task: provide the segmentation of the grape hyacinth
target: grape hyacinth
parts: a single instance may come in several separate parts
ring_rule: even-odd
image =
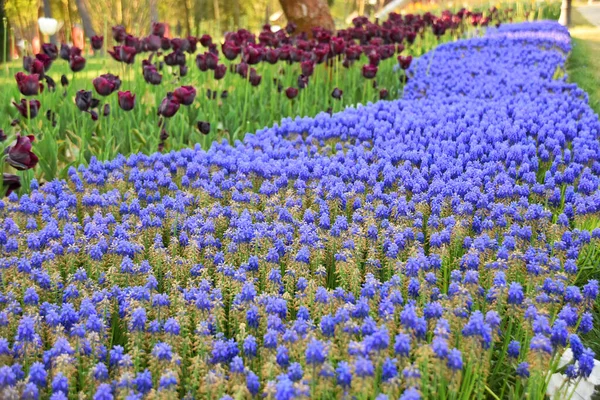
[[[598,281],[578,281],[578,273],[600,245],[597,221],[600,205],[600,124],[581,90],[559,77],[570,47],[568,31],[554,22],[537,22],[491,28],[484,37],[444,44],[411,63],[403,100],[379,102],[313,118],[286,119],[279,125],[263,129],[234,144],[214,143],[207,152],[198,147],[175,152],[131,156],[69,169],[68,180],[31,184],[31,193],[20,197],[13,193],[0,202],[0,360],[0,398],[9,398],[251,398],[406,398],[544,397],[548,376],[565,350],[572,349],[573,360],[566,370],[573,381],[591,375],[595,355],[581,340],[593,326],[591,310],[598,294]]]

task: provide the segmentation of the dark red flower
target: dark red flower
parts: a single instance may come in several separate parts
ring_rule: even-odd
[[[153,52],[158,51],[161,47],[161,37],[160,37],[156,35],[148,35],[144,40],[145,47],[147,51]]]
[[[20,177],[16,175],[13,174],[3,173],[3,182],[2,187],[6,189],[6,191],[5,195],[8,196],[13,192],[17,190],[21,187]]]
[[[389,95],[389,93],[387,89],[384,88],[380,90],[379,94],[379,98],[382,99],[387,99]]]
[[[223,64],[219,64],[214,70],[214,79],[218,80],[222,79],[225,75],[227,71],[227,67]]]
[[[70,58],[69,65],[72,71],[74,72],[78,72],[84,69],[86,62],[85,58],[81,56],[76,55],[72,55]]]
[[[45,43],[43,44],[42,44],[41,48],[44,54],[48,56],[52,61],[57,59],[58,57],[58,49],[56,45],[51,43]]]
[[[164,60],[166,64],[170,66],[180,65],[185,65],[186,61],[186,59],[185,54],[181,51],[177,50],[172,52],[165,56]]]
[[[376,75],[379,67],[368,64],[362,67],[362,75],[367,79],[373,79]]]
[[[180,65],[179,68],[179,73],[180,77],[183,77],[187,75],[188,69],[187,65]]]
[[[44,88],[40,82],[40,74],[35,74],[27,75],[22,72],[18,72],[15,76],[20,92],[25,96],[37,95]]]
[[[301,61],[301,66],[302,74],[308,77],[309,77],[313,74],[314,70],[314,63],[311,61],[303,61],[302,63]]]
[[[230,40],[225,42],[222,46],[222,51],[225,57],[229,60],[234,60],[239,55],[241,51],[241,47],[240,47],[233,41]]]
[[[248,68],[249,70],[248,64],[244,62],[240,62],[242,63],[237,64],[235,70],[235,72],[242,76],[242,77],[246,78],[248,73]]]
[[[250,65],[256,64],[263,60],[264,52],[264,48],[257,45],[251,45],[251,44],[243,48],[243,57],[244,61]]]
[[[101,49],[103,47],[104,37],[102,36],[96,35],[91,37],[91,45],[93,49],[97,51]]]
[[[192,104],[196,96],[196,89],[192,86],[182,86],[174,90],[173,95],[182,105],[187,106]]]
[[[89,115],[90,113],[91,118],[93,121],[97,121],[99,116],[98,115],[97,111],[93,110],[88,111]]]
[[[23,66],[24,70],[32,74],[37,74],[41,76],[44,76],[45,72],[44,63],[36,58],[34,58],[27,56],[26,55],[23,59]]]
[[[166,38],[167,37],[162,37],[161,40],[161,49],[165,51],[170,49],[171,47],[171,43],[170,39]]]
[[[161,83],[162,79],[162,75],[158,73],[158,72],[155,66],[151,64],[147,64],[149,65],[144,65],[143,70],[143,75],[146,82],[151,84],[153,85],[157,85]]]
[[[334,99],[341,99],[342,95],[343,95],[343,91],[340,89],[336,87],[332,92],[331,95]]]
[[[212,39],[210,35],[206,34],[205,34],[201,36],[199,40],[200,42],[203,47],[209,47],[212,43]]]
[[[278,62],[279,58],[279,53],[280,53],[279,49],[268,49],[265,56],[266,61],[271,64],[275,64]]]
[[[7,153],[6,161],[12,166],[18,170],[27,170],[35,167],[38,162],[38,157],[31,151],[32,147],[32,143],[35,139],[33,135],[23,136],[17,134],[16,142],[11,146],[6,149],[6,155]]]
[[[62,76],[61,74],[61,85],[64,87],[68,86],[69,82],[68,78],[63,74]]]
[[[116,61],[123,62],[127,64],[132,64],[134,61],[136,50],[135,48],[126,46],[114,46],[113,50],[108,50],[108,52]]]
[[[118,76],[115,76],[111,74],[103,74],[93,80],[93,85],[96,90],[99,94],[103,96],[107,96],[119,89],[121,85],[121,81]]]
[[[112,26],[112,33],[113,37],[116,42],[120,43],[124,41],[127,35],[125,27],[121,26],[122,25]]]
[[[175,38],[171,40],[171,46],[174,51],[182,51],[180,52],[188,51],[190,47],[190,44],[188,40],[184,38]]]
[[[198,54],[196,57],[196,64],[199,69],[204,72],[208,70],[208,67],[206,63],[206,55],[204,54]]]
[[[70,48],[67,44],[63,43],[62,42],[59,54],[60,58],[68,61],[70,57]]]
[[[369,64],[373,66],[378,66],[380,62],[381,58],[379,54],[375,51],[373,51],[368,54],[369,62]]]
[[[294,99],[298,94],[298,89],[293,87],[288,87],[285,91],[285,93],[288,99]]]
[[[56,88],[56,84],[54,80],[49,76],[48,75],[44,75],[44,78],[49,91],[52,92],[54,92]]]
[[[119,106],[125,111],[129,111],[133,109],[135,105],[135,94],[133,94],[129,91],[121,92],[120,90],[118,93],[118,98]]]
[[[174,116],[180,108],[180,104],[178,100],[174,97],[172,93],[168,93],[159,106],[158,110],[158,114],[166,118],[170,118]]]
[[[412,57],[411,55],[405,56],[400,55],[397,57],[400,67],[404,70],[408,69],[410,66],[412,61]]]
[[[41,104],[37,99],[29,100],[29,118],[35,118],[38,114]],[[12,103],[23,117],[26,118],[28,117],[27,100],[21,98],[20,103],[12,102]]]
[[[331,40],[330,48],[334,55],[339,55],[343,53],[346,45],[344,39],[340,37],[333,37]]]
[[[166,28],[164,23],[156,22],[152,22],[151,27],[152,34],[155,35],[159,37],[163,37],[165,33]]]
[[[307,76],[301,74],[300,76],[299,74],[297,81],[299,89],[303,89],[308,85],[309,79]]]
[[[205,121],[198,121],[197,123],[197,127],[200,132],[205,135],[209,134],[210,132],[211,126],[209,122]]]
[[[205,55],[206,65],[208,69],[210,69],[214,70],[217,66],[219,62],[219,59],[217,55],[209,52],[208,51]]]
[[[257,72],[253,67],[252,69],[251,67],[250,72],[249,80],[252,86],[257,86],[261,83],[262,77],[260,74],[259,76]]]
[[[190,54],[194,54],[197,50],[197,46],[198,40],[196,37],[192,36],[188,36],[187,38],[188,44],[189,42],[189,47],[186,51]]]
[[[82,111],[86,111],[90,108],[92,107],[92,95],[93,97],[92,91],[79,90],[76,94],[75,102],[78,108]]]
[[[292,22],[288,22],[288,23],[285,28],[285,30],[289,35],[293,34],[296,30],[297,29],[297,25],[296,24]]]
[[[36,54],[36,59],[43,63],[44,71],[48,71],[50,69],[53,60],[47,55],[43,53]]]
[[[81,48],[74,46],[70,48],[70,54],[69,58],[73,56],[80,56],[82,55],[82,51]]]
[[[103,108],[103,116],[106,117],[110,115],[110,104],[106,103]]]

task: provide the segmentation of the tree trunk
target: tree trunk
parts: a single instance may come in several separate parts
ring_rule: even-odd
[[[564,26],[570,26],[571,22],[571,12],[572,4],[571,6],[572,1],[570,0],[562,0],[561,11],[561,13],[559,19],[559,23]]]
[[[95,31],[94,31],[91,19],[86,5],[84,0],[75,0],[78,11],[82,22],[84,33],[87,38],[91,38],[91,37],[96,35]]]
[[[233,15],[234,27],[234,31],[240,28],[240,5],[239,0],[232,0]]]
[[[44,17],[48,18],[52,18],[52,12],[51,7],[50,0],[43,0]],[[53,44],[57,44],[56,35],[51,35],[50,38],[50,42]]]
[[[335,31],[335,25],[328,5],[327,0],[279,0],[288,21],[297,24],[297,32],[306,32],[310,35],[312,27],[322,27],[331,31]]]
[[[149,4],[150,16],[151,22],[159,22],[158,4],[158,0],[149,0]]]

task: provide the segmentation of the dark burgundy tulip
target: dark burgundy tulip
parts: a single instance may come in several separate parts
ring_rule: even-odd
[[[36,54],[36,59],[43,63],[44,71],[48,71],[50,69],[53,60],[47,55],[42,53],[38,53],[40,54]]]
[[[185,65],[186,59],[185,54],[181,51],[174,51],[165,56],[164,60],[166,64],[170,66],[181,65]]]
[[[228,96],[228,92],[227,90],[223,90],[220,97],[222,98],[220,99],[226,99]]]
[[[180,65],[179,68],[179,76],[182,77],[186,76],[188,72],[188,68],[187,65]]]
[[[206,65],[208,69],[210,69],[214,70],[217,66],[219,62],[219,60],[218,56],[212,53],[208,52],[205,55]]]
[[[289,45],[285,45],[280,48],[279,49],[279,59],[283,61],[286,61],[290,59],[290,54],[292,47]]]
[[[119,43],[123,42],[126,38],[127,35],[125,27],[121,26],[122,25],[112,26],[112,34],[115,41]]]
[[[206,62],[206,55],[204,54],[198,54],[195,61],[198,68],[203,72],[208,70],[208,68]]]
[[[168,132],[163,128],[161,130],[159,137],[159,139],[163,142],[167,140],[169,136]]]
[[[297,25],[296,24],[292,22],[288,22],[288,23],[285,28],[285,30],[289,35],[293,34],[296,30],[297,29]]]
[[[214,70],[214,79],[218,80],[222,79],[225,75],[227,71],[227,69],[226,65],[222,64],[219,64]]]
[[[70,57],[70,48],[67,44],[63,43],[62,42],[59,54],[60,58],[64,60],[68,61]]]
[[[143,68],[143,75],[146,82],[153,85],[157,85],[161,83],[162,79],[162,75],[158,72],[155,66],[150,64],[151,65],[145,65]]]
[[[70,57],[69,65],[72,71],[74,72],[78,72],[84,69],[86,62],[85,58],[81,56],[75,55]]]
[[[224,55],[228,60],[234,60],[240,54],[241,50],[241,48],[234,42],[230,40],[231,41],[226,41],[222,46],[221,48]]]
[[[56,84],[54,80],[49,76],[48,75],[44,75],[44,78],[49,91],[54,92],[56,88]]]
[[[149,35],[144,39],[145,45],[147,50],[151,52],[155,52],[161,49],[161,37],[160,37],[156,35]]]
[[[0,128],[0,142],[4,142],[7,138],[7,136],[4,131],[4,130]]]
[[[362,75],[367,79],[373,79],[376,75],[379,67],[367,64],[362,67]]]
[[[23,68],[26,72],[31,73],[33,63],[35,59],[32,57],[28,56],[24,56],[23,59]],[[42,63],[42,67],[43,69],[43,65]]]
[[[249,80],[252,86],[257,86],[261,83],[262,77],[262,76],[257,74],[257,72],[253,67],[252,69],[251,67],[250,72]]]
[[[180,104],[178,100],[171,94],[173,93],[168,93],[159,106],[158,110],[158,114],[166,118],[170,118],[174,116],[180,108]]]
[[[48,56],[52,61],[57,59],[58,57],[58,49],[56,45],[51,43],[45,43],[43,44],[42,44],[41,48],[44,54]]]
[[[262,47],[251,45],[247,45],[243,50],[243,57],[244,61],[250,65],[258,64],[263,58],[263,53],[264,49]]]
[[[78,47],[74,46],[70,48],[70,57],[75,56],[81,56],[82,54],[82,49]]]
[[[19,176],[13,174],[3,173],[3,182],[2,187],[7,189],[5,195],[8,196],[13,192],[19,189],[20,189],[21,185],[20,178]]]
[[[190,54],[194,54],[197,50],[197,46],[198,40],[196,37],[192,36],[188,36],[187,38],[188,44],[189,42],[189,47],[186,51]]]
[[[151,28],[152,32],[152,34],[159,37],[163,37],[165,33],[165,30],[166,28],[164,23],[156,22],[152,22]]]
[[[405,56],[399,55],[397,59],[398,59],[399,64],[402,69],[405,70],[409,68],[411,64],[412,60],[412,56],[411,55]]]
[[[389,95],[389,93],[387,89],[384,88],[380,90],[379,94],[379,98],[382,99],[387,99]]]
[[[24,57],[23,62],[24,69],[28,72],[33,74],[37,74],[41,77],[45,75],[45,68],[43,62],[36,58],[34,59],[30,57]]]
[[[313,74],[314,70],[314,63],[311,61],[303,61],[302,63],[301,61],[301,66],[302,74],[308,77],[309,77]]]
[[[405,46],[402,44],[398,44],[397,47],[397,52],[400,53],[405,50]]]
[[[171,46],[174,51],[179,51],[184,52],[189,50],[190,46],[190,44],[188,40],[184,38],[175,38],[171,40]]]
[[[61,85],[64,87],[68,86],[69,82],[68,78],[63,74],[61,77]]]
[[[201,36],[199,40],[200,42],[203,47],[209,47],[212,43],[212,39],[210,35],[206,34],[205,34]]]
[[[100,103],[99,99],[93,98],[91,99],[90,108],[94,108],[98,107]]]
[[[302,61],[303,57],[304,51],[298,48],[294,47],[293,46],[290,50],[290,60],[294,62],[298,62]]]
[[[79,90],[76,94],[75,102],[78,108],[82,111],[87,111],[92,105],[92,91]]]
[[[343,91],[340,89],[336,87],[332,92],[331,95],[334,99],[341,99],[342,95],[343,95]]]
[[[417,33],[413,31],[409,31],[408,33],[407,31],[406,37],[407,41],[409,44],[413,44],[416,38]]]
[[[292,87],[288,87],[285,91],[285,93],[288,99],[294,99],[296,96],[297,98],[298,92],[299,92],[297,88]]]
[[[339,55],[343,53],[345,49],[345,44],[346,46],[344,39],[340,37],[335,37],[331,39],[331,44],[330,48],[334,55]]]
[[[44,88],[40,82],[40,74],[35,74],[27,75],[22,72],[18,72],[15,76],[16,81],[20,91],[24,96],[29,96],[36,95]]]
[[[143,48],[143,42],[138,38],[132,35],[128,34],[125,39],[125,43],[124,41],[125,46],[135,48],[136,52],[137,53],[141,52]]]
[[[123,61],[121,59],[120,53],[121,55],[121,47],[123,46],[115,46],[114,45],[113,50],[107,50],[107,51],[111,56],[113,59],[119,62]]]
[[[368,56],[369,60],[369,64],[373,66],[378,66],[380,62],[381,58],[380,56],[377,52],[373,51]]]
[[[104,37],[102,36],[96,35],[91,37],[91,45],[93,49],[97,51],[102,49],[104,40]]]
[[[192,104],[196,96],[196,89],[192,86],[182,86],[174,90],[173,95],[182,105],[187,106]]]
[[[118,93],[118,100],[120,108],[124,110],[125,111],[129,111],[133,109],[135,105],[135,94],[133,94],[129,91],[121,92],[120,90]]]
[[[97,92],[102,96],[107,96],[120,88],[121,82],[118,76],[115,76],[111,74],[103,74],[93,80],[93,85]]]
[[[209,122],[205,121],[198,121],[197,123],[197,127],[200,132],[205,135],[209,134],[211,126]]]
[[[38,157],[31,151],[32,147],[32,143],[35,139],[33,135],[23,136],[17,134],[16,142],[5,150],[7,155],[6,160],[9,164],[18,170],[27,170],[35,167],[38,162]]]
[[[300,76],[299,74],[297,81],[299,89],[303,89],[308,85],[309,79],[307,76],[301,74]]]
[[[171,49],[171,43],[170,39],[166,38],[167,37],[162,37],[161,40],[161,49],[165,51]]]
[[[279,49],[268,49],[266,53],[265,58],[266,61],[271,64],[275,64],[278,62],[279,58],[279,53],[280,53]]]
[[[121,61],[127,64],[131,64],[134,62],[135,56],[137,52],[135,47],[127,46],[120,46],[119,52],[119,56],[120,60]]]
[[[106,117],[110,115],[110,104],[106,103],[103,108],[103,116]]]
[[[29,114],[30,118],[35,118],[38,114],[41,104],[37,99],[29,100],[29,108],[30,106]],[[27,99],[20,99],[20,103],[12,102],[12,103],[23,117],[26,118],[28,117],[27,103]]]
[[[242,76],[244,78],[246,78],[248,73],[248,68],[249,70],[248,64],[244,62],[242,62],[236,65],[236,67],[235,72]]]
[[[97,112],[95,110],[91,110],[87,112],[90,114],[91,118],[93,121],[97,121],[99,117]]]

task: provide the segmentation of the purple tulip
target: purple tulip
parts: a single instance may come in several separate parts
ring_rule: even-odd
[[[70,48],[67,44],[63,43],[62,42],[59,54],[60,58],[64,60],[68,61],[70,57]]]
[[[82,111],[86,111],[90,109],[92,107],[93,103],[93,99],[92,97],[93,95],[91,91],[79,90],[76,94],[75,102],[78,108]]]
[[[218,56],[212,53],[208,52],[205,55],[206,64],[207,68],[212,70],[216,69],[217,66],[219,62],[219,60]]]
[[[125,111],[129,111],[133,109],[135,105],[135,94],[133,94],[129,91],[121,92],[120,90],[118,93],[118,101],[120,108],[124,110]]]
[[[250,72],[249,80],[252,86],[257,86],[261,83],[262,77],[262,76],[257,74],[257,72],[253,67],[252,69],[251,67]]]
[[[30,118],[35,118],[38,114],[41,104],[37,99],[30,100],[29,103],[29,112],[27,108],[27,100],[21,98],[20,103],[12,102],[12,103],[23,117],[26,118],[28,117],[28,112]]]
[[[210,132],[211,126],[209,122],[205,121],[198,121],[197,123],[197,127],[200,132],[205,135],[209,134]]]
[[[380,90],[379,94],[379,98],[383,100],[383,99],[387,99],[389,95],[389,93],[387,89],[384,88]]]
[[[161,47],[161,37],[160,37],[156,35],[150,35],[143,39],[145,40],[144,41],[146,50],[153,52],[157,51],[162,48]]]
[[[292,87],[288,87],[285,91],[285,93],[288,99],[294,99],[296,96],[297,98],[298,92],[299,92],[297,88]]]
[[[210,35],[206,34],[202,35],[199,40],[202,46],[205,47],[209,47],[212,43],[212,39]]]
[[[143,75],[146,82],[153,85],[157,85],[161,83],[162,79],[162,75],[158,72],[155,66],[151,64],[148,64],[143,66]]]
[[[96,35],[91,37],[91,44],[93,49],[97,51],[102,49],[104,40],[104,38],[105,37]]]
[[[85,58],[81,56],[77,55],[72,55],[70,58],[69,65],[72,71],[74,72],[78,72],[84,69],[86,62]]]
[[[119,25],[112,27],[112,31],[113,37],[116,42],[120,43],[124,41],[127,35],[126,30],[123,26]]]
[[[343,95],[343,91],[340,89],[336,87],[332,92],[331,95],[334,99],[341,99],[342,95]]]
[[[39,80],[40,76],[39,74],[35,74],[27,75],[22,72],[18,72],[15,76],[19,90],[24,96],[28,96],[37,95],[43,88],[43,87]]]
[[[222,79],[225,75],[227,71],[227,67],[223,64],[219,64],[214,70],[214,79],[218,80]]]
[[[398,59],[399,64],[402,69],[405,70],[409,68],[411,64],[412,60],[412,56],[411,55],[405,56],[399,55],[397,59]]]
[[[32,143],[35,139],[33,135],[23,136],[17,134],[16,142],[11,146],[8,147],[6,151],[6,160],[10,165],[19,170],[27,170],[35,167],[39,161],[37,156],[31,151],[32,147]]]
[[[121,85],[121,81],[118,76],[115,76],[111,74],[103,74],[93,80],[93,85],[97,92],[102,96],[107,96],[119,89]]]
[[[165,33],[165,30],[166,28],[164,23],[156,22],[152,22],[151,31],[152,29],[152,35],[158,36],[159,37],[163,37]]]
[[[8,196],[13,192],[19,189],[20,189],[21,185],[20,178],[19,176],[13,174],[3,173],[2,179],[3,181],[2,187],[6,189],[6,191],[5,195]]]
[[[165,63],[170,66],[183,65],[185,65],[186,61],[186,59],[185,54],[181,51],[177,50],[170,53],[164,58]]]
[[[311,61],[303,61],[302,63],[301,61],[301,66],[302,74],[308,77],[309,77],[313,74],[314,70],[314,63]]]
[[[56,60],[58,57],[58,49],[56,45],[51,43],[45,43],[43,44],[42,44],[41,48],[44,54],[48,56],[52,61]]]
[[[158,114],[166,118],[170,118],[174,116],[180,108],[180,104],[178,100],[174,97],[172,93],[168,93],[159,106],[158,110]]]
[[[368,64],[362,67],[362,75],[367,79],[373,79],[376,75],[379,67]]]
[[[234,43],[236,42],[230,41],[226,41],[222,46],[222,51],[225,56],[228,60],[234,60],[240,54],[241,50],[241,48]]]
[[[187,106],[192,104],[196,96],[196,89],[192,86],[182,86],[174,90],[173,95],[178,101],[181,105]]]

